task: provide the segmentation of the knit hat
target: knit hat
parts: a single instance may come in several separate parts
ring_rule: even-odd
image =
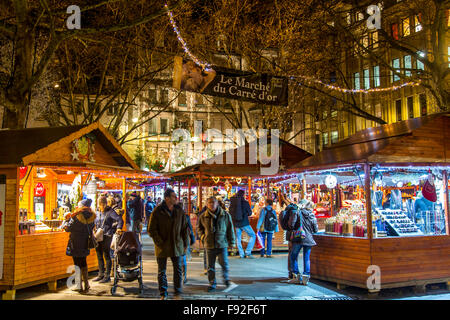
[[[90,207],[92,203],[92,200],[88,198],[84,199],[78,203],[78,207]]]

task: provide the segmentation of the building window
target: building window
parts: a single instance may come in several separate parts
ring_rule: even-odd
[[[339,138],[338,131],[332,131],[331,134],[331,144],[337,143],[338,141],[338,136]]]
[[[195,105],[198,107],[202,107],[206,106],[204,104],[203,96],[199,94],[197,94],[195,98]]]
[[[396,117],[397,121],[401,121],[402,119],[402,103],[401,99],[395,101],[396,111]]]
[[[409,96],[411,97],[407,97],[407,103],[408,117],[409,119],[414,118],[414,114],[413,101],[413,96]]]
[[[369,69],[365,69],[363,70],[364,84],[364,89],[370,89],[370,80]]]
[[[406,55],[405,57],[404,55],[404,63],[405,75],[409,77],[411,76],[411,70],[406,70],[408,69],[412,69],[412,63],[411,56],[410,55]]]
[[[329,145],[328,144],[328,133],[326,132],[322,134],[322,138],[323,146]]]
[[[158,133],[157,132],[157,119],[155,118],[153,118],[148,121],[148,129],[149,135],[154,134]]]
[[[364,35],[362,38],[362,45],[366,50],[369,46],[369,37],[368,35]]]
[[[374,83],[374,87],[379,87],[381,85],[380,78],[380,67],[378,66],[374,66],[373,69]]]
[[[417,59],[416,58],[417,68],[419,70],[424,70],[424,64],[420,61]],[[421,51],[418,51],[417,54],[419,57],[423,58],[425,57],[425,53]]]
[[[351,23],[351,14],[349,11],[346,16],[346,20],[348,25],[352,24]]]
[[[168,90],[166,89],[161,89],[160,92],[160,102],[163,104],[167,104],[168,102]]]
[[[112,104],[108,106],[107,111],[107,115],[111,116],[117,113],[117,106],[116,104]]]
[[[374,32],[370,32],[369,35],[369,45],[373,48],[377,48],[378,46],[378,32],[376,31]]]
[[[359,72],[355,72],[353,77],[354,79],[354,89],[359,90],[360,88],[360,76]]]
[[[161,118],[160,121],[160,134],[168,134],[169,132],[169,128],[168,119]]]
[[[426,116],[427,114],[427,101],[426,94],[423,93],[419,95],[419,99],[420,109],[421,116]]]
[[[419,14],[414,16],[414,20],[415,32],[420,32],[423,28],[422,29],[421,18],[421,14]]]
[[[181,92],[178,97],[178,105],[181,106],[186,106],[186,94],[185,92]]]
[[[392,36],[395,40],[399,40],[398,27],[398,23],[395,23],[391,25],[391,28]]]
[[[156,89],[149,89],[148,92],[148,96],[150,103],[155,103],[157,102],[156,95]]]
[[[400,59],[397,58],[392,60],[392,66],[398,74],[399,72],[400,74]],[[400,77],[392,71],[391,70],[392,77],[392,81],[394,82],[400,80]]]
[[[402,35],[405,37],[410,35],[410,17],[403,19],[401,25],[402,23]]]
[[[360,21],[364,19],[364,15],[363,13],[359,11],[358,13],[357,11],[356,17],[357,21]]]

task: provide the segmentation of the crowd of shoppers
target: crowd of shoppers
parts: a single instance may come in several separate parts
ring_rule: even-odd
[[[92,200],[88,199],[81,200],[73,213],[67,215],[64,228],[70,235],[66,253],[73,258],[74,265],[80,269],[74,290],[84,293],[89,290],[88,272],[86,258],[94,246],[97,254],[99,270],[97,277],[92,280],[101,283],[109,283],[111,279],[112,256],[111,243],[114,234],[123,228],[125,222],[128,231],[141,232],[144,220],[149,234],[153,240],[158,270],[158,286],[161,299],[168,298],[167,259],[170,258],[173,268],[173,280],[175,296],[179,296],[188,280],[187,264],[193,244],[198,240],[203,248],[204,272],[208,277],[208,291],[216,290],[217,285],[215,264],[217,259],[222,270],[223,280],[226,287],[230,287],[228,249],[237,247],[240,258],[254,259],[252,253],[257,235],[250,225],[249,217],[253,214],[249,202],[245,199],[245,190],[240,190],[230,199],[229,212],[220,197],[212,196],[207,199],[206,206],[197,212],[196,235],[190,220],[184,209],[187,205],[178,199],[174,190],[169,188],[164,191],[164,199],[147,197],[144,201],[135,191],[126,198],[126,210],[122,210],[122,199],[116,195],[102,195],[97,199],[97,213],[91,209]],[[260,201],[257,209],[259,213],[256,229],[262,240],[262,248],[259,253],[261,257],[272,258],[272,242],[274,235],[281,228],[285,230],[288,243],[288,283],[307,285],[310,277],[310,255],[312,247],[316,245],[313,236],[318,230],[317,221],[313,212],[312,201],[304,199],[297,203],[297,199],[291,200],[281,194],[277,197],[277,205],[270,199]],[[303,273],[299,271],[298,258],[303,249]],[[247,247],[243,249],[243,233],[247,234]]]

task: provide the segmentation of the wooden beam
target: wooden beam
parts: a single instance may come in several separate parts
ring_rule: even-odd
[[[122,208],[124,213],[123,214],[123,218],[124,222],[122,230],[125,231],[127,231],[126,220],[126,183],[126,178],[123,178],[122,181]]]
[[[252,188],[252,182],[251,177],[248,177],[248,201],[250,205],[251,208],[252,202],[251,196]]]
[[[198,203],[198,210],[199,212],[202,208],[202,199],[203,201],[202,194],[202,174],[200,171],[198,174],[198,182],[199,180],[198,187],[197,195]]]

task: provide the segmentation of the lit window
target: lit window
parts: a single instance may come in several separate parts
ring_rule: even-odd
[[[410,19],[408,18],[402,20],[402,32],[404,37],[410,35]]]
[[[380,80],[380,68],[379,66],[375,66],[373,67],[374,83],[374,87],[379,87],[381,85]]]
[[[168,134],[169,132],[169,130],[168,119],[165,119],[161,118],[160,121],[160,133],[163,134]]]
[[[411,56],[410,55],[406,55],[405,57],[404,55],[404,64],[405,74],[407,76],[411,76],[411,71],[406,69],[413,69],[412,68]]]
[[[421,61],[417,60],[417,69],[420,70],[424,70],[424,65]],[[418,51],[417,54],[419,57],[423,58],[425,57],[425,53],[421,51]]]
[[[421,19],[421,15],[419,14],[420,15],[415,15],[414,18],[415,32],[420,32],[422,29]]]
[[[355,72],[357,73],[354,73],[354,89],[359,90],[360,88],[360,76],[359,72]]]
[[[348,12],[346,18],[347,24],[350,25],[351,23],[351,14],[352,13]]]
[[[362,45],[364,48],[368,48],[369,44],[369,37],[370,36],[366,35],[364,37],[363,35],[362,41]]]
[[[360,21],[364,19],[364,14],[361,12],[357,12],[356,17],[357,17],[357,21]]]
[[[400,59],[397,58],[392,60],[392,66],[398,74],[400,71]],[[400,80],[400,77],[392,71],[391,70],[392,77],[392,81],[394,82]]]
[[[326,145],[328,145],[328,133],[323,133],[322,138],[324,147]]]
[[[331,144],[337,143],[338,141],[338,136],[339,138],[338,131],[332,131],[331,134]]]
[[[369,69],[365,69],[363,70],[364,84],[364,89],[366,89],[366,90],[370,88],[370,80]]]
[[[374,32],[370,32],[369,35],[369,45],[373,47],[373,48],[377,48],[378,46],[378,32],[376,31]]]
[[[400,39],[399,38],[398,29],[398,25],[399,24],[395,23],[391,25],[392,37],[396,40]]]
[[[148,126],[149,124],[148,128],[149,134],[156,134],[157,132],[157,120],[156,118],[152,118],[152,119],[148,121]]]

